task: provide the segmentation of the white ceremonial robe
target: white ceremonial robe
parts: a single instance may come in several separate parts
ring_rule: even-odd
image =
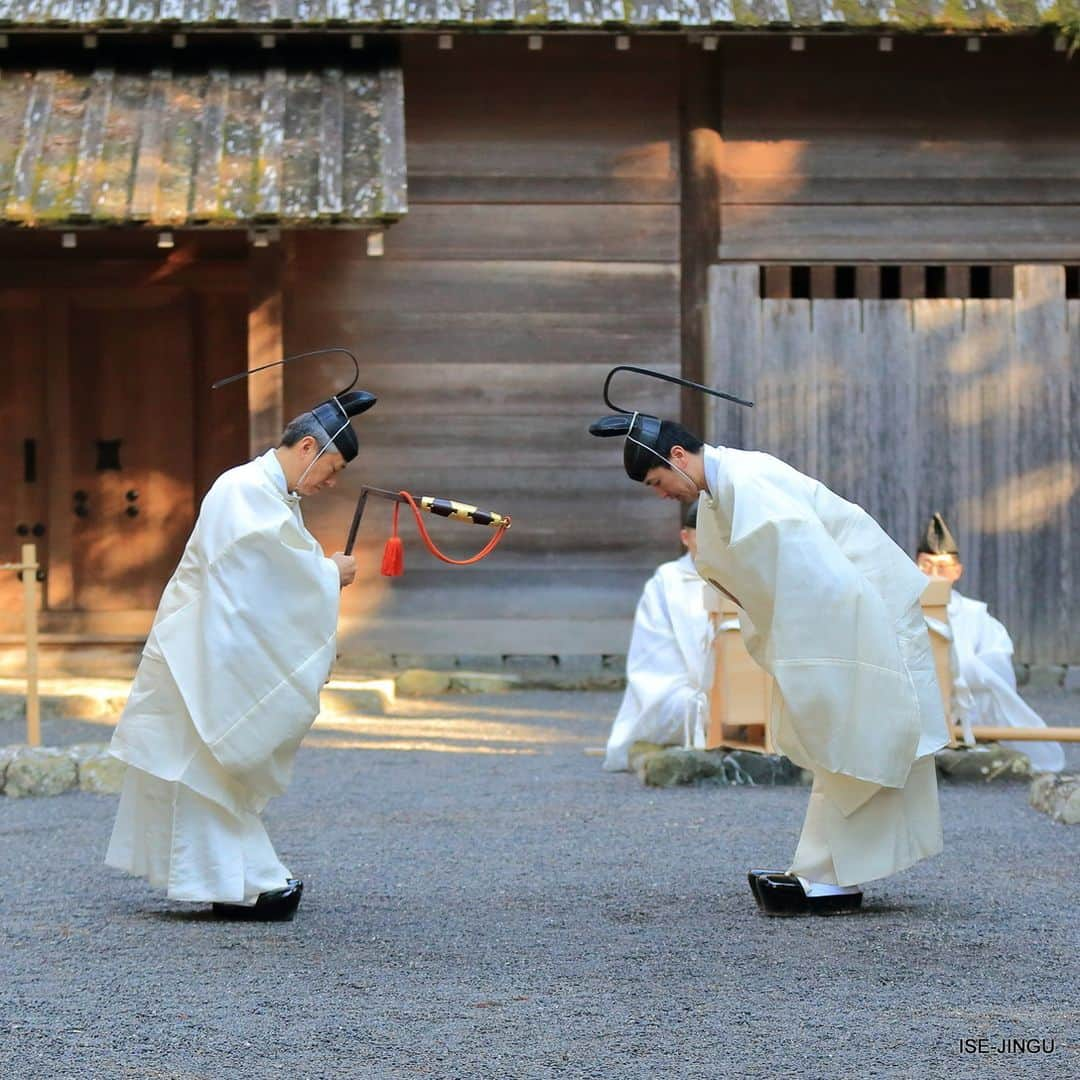
[[[1012,661],[1013,645],[1005,626],[990,615],[986,604],[963,596],[953,588],[947,610],[957,666],[954,676],[954,700],[957,717],[962,724],[1019,727],[1046,727],[1045,723],[1023,700],[1018,693]],[[1065,768],[1064,751],[1058,742],[1026,741],[1007,741],[1002,744],[1027,755],[1035,771],[1056,772]]]
[[[678,560],[662,564],[646,584],[638,604],[627,659],[627,686],[607,743],[603,768],[615,771],[629,769],[628,752],[635,741],[703,747],[708,706],[706,674],[711,633],[708,615],[704,607],[703,584],[688,553]]]
[[[208,492],[181,561],[165,589],[126,705],[109,750],[128,766],[106,864],[146,878],[176,900],[253,902],[260,892],[285,886],[290,873],[278,860],[258,816],[270,798],[288,787],[295,752],[318,712],[319,693],[335,658],[340,579],[338,570],[303,524],[297,496],[289,494],[281,467],[273,451],[222,475]]]
[[[705,447],[706,489],[699,500],[696,563],[700,574],[739,604],[742,636],[752,657],[775,678],[771,732],[777,749],[815,775],[810,804],[791,872],[821,882],[850,886],[892,874],[942,849],[933,753],[948,741],[929,639],[919,603],[926,577],[865,511],[769,454]]]

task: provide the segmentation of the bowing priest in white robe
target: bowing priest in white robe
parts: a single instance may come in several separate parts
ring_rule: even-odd
[[[661,564],[646,584],[637,606],[627,660],[627,685],[607,743],[603,768],[614,771],[629,769],[629,749],[638,741],[703,748],[708,709],[707,664],[711,634],[709,618],[704,606],[703,583],[692,562],[696,549],[696,505],[686,514],[686,522],[679,535],[687,552],[679,559]]]
[[[319,694],[334,661],[340,590],[354,580],[356,561],[340,552],[327,557],[304,524],[300,501],[326,491],[358,449],[349,419],[374,404],[374,396],[358,391],[337,395],[289,423],[278,447],[222,475],[208,492],[178,567],[165,588],[129,697],[110,746],[111,753],[128,765],[106,864],[144,878],[172,900],[210,902],[221,917],[279,920],[293,917],[303,886],[277,856],[259,816],[269,800],[287,789],[296,751],[319,711]]]
[[[964,725],[1028,728],[1046,727],[1045,722],[1027,705],[1018,692],[1013,664],[1013,643],[1004,625],[990,615],[986,604],[964,596],[954,587],[964,573],[957,543],[940,513],[935,513],[921,538],[917,555],[917,565],[926,575],[950,581],[953,585],[947,611],[956,664],[953,699],[958,718]],[[1064,750],[1058,742],[1025,740],[1001,743],[1028,756],[1034,770],[1040,772],[1059,772],[1065,767]]]
[[[926,577],[865,511],[768,454],[708,446],[679,424],[634,412],[595,421],[589,431],[601,437],[623,435],[625,471],[663,497],[698,504],[696,565],[701,576],[730,597],[740,608],[741,631],[751,656],[775,678],[771,729],[775,746],[814,777],[807,814],[791,866],[786,870],[750,870],[750,887],[759,906],[766,915],[829,914],[856,911],[862,904],[862,884],[900,872],[943,849],[933,753],[947,743],[945,721],[920,599]]]

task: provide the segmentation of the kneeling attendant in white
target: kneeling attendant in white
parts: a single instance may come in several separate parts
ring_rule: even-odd
[[[692,562],[696,547],[696,507],[690,507],[680,536],[688,552],[677,560],[660,565],[645,587],[637,607],[627,659],[627,687],[607,742],[604,769],[615,771],[629,769],[628,754],[633,742],[644,741],[667,745],[704,746],[707,709],[706,679],[710,626],[703,598],[703,583]]]
[[[1013,643],[1005,626],[990,615],[986,604],[961,595],[954,587],[964,573],[957,544],[940,513],[934,513],[919,544],[916,563],[926,575],[950,581],[953,585],[947,612],[955,650],[957,669],[954,673],[954,701],[960,718],[973,725],[1022,728],[1046,727],[1045,723],[1020,696],[1012,663]],[[1063,748],[1058,742],[1027,740],[1001,743],[1027,755],[1035,772],[1058,772],[1064,768],[1065,760]]]
[[[328,558],[303,523],[299,499],[333,487],[335,475],[358,450],[348,419],[375,404],[373,396],[360,391],[338,396],[295,419],[286,429],[279,447],[222,475],[207,494],[184,554],[163,595],[111,752],[129,765],[106,863],[146,879],[175,900],[213,902],[218,915],[272,919],[292,917],[303,886],[278,859],[258,815],[270,798],[287,789],[296,750],[318,713],[319,694],[334,661],[340,590],[356,576],[353,557],[337,553]]]

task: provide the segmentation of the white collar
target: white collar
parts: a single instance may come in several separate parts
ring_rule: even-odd
[[[299,502],[299,496],[288,491],[286,476],[275,450],[272,448],[255,460],[261,463],[268,477],[281,495],[287,502],[294,503]]]
[[[706,445],[704,449],[704,475],[706,487],[704,493],[709,499],[714,499],[717,487],[719,464],[722,448]]]

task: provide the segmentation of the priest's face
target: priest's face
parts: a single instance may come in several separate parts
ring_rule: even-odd
[[[295,488],[297,494],[307,497],[334,487],[337,474],[347,466],[341,454],[329,449],[315,460],[319,452],[319,448],[315,439],[307,437],[299,446],[301,453],[303,469],[309,469]],[[309,441],[310,447],[302,444]]]
[[[950,554],[938,555],[933,555],[926,553],[920,553],[917,557],[917,565],[927,576],[948,581],[955,584],[963,574],[963,565],[956,556]]]
[[[696,559],[697,553],[696,528],[690,528],[684,527],[680,533],[680,538],[690,555],[692,559]]]
[[[656,465],[645,474],[645,486],[658,493],[661,499],[673,499],[686,505],[697,501],[704,484],[700,485],[692,480],[686,473],[693,469],[695,460],[689,456],[683,448],[676,446],[672,453],[672,460],[678,465],[678,469],[666,469],[661,465]]]

